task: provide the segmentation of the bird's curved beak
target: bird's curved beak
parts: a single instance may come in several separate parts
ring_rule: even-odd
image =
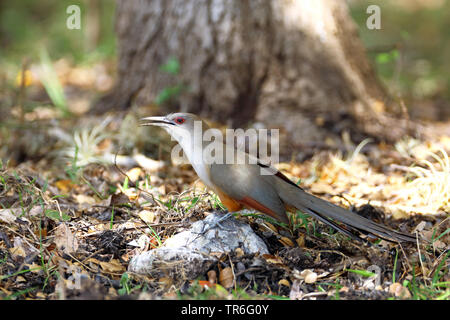
[[[166,126],[175,125],[175,123],[163,116],[152,116],[154,117],[150,117],[142,118],[139,120],[143,122],[139,125],[142,126],[161,126],[165,127]]]

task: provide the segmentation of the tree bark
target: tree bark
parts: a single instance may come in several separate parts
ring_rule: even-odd
[[[94,110],[104,111],[112,107],[127,109],[133,102],[140,105],[152,103],[163,89],[181,84],[183,89],[174,104],[168,104],[164,110],[193,112],[235,127],[244,126],[250,121],[260,121],[271,126],[284,128],[291,143],[300,145],[302,141],[323,140],[331,123],[336,133],[340,135],[342,119],[347,119],[347,126],[351,129],[357,128],[365,134],[377,136],[388,140],[402,134],[392,128],[388,131],[381,121],[389,122],[390,117],[384,117],[383,111],[386,95],[366,57],[365,50],[358,37],[356,27],[349,15],[345,1],[329,0],[159,0],[119,1],[117,5],[116,29],[119,47],[118,80],[114,90],[100,101]],[[175,76],[160,69],[170,58],[178,60],[181,68]]]

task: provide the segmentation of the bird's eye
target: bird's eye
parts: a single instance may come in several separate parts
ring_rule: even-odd
[[[175,122],[178,124],[183,124],[185,121],[185,119],[181,117],[179,117],[175,119]]]

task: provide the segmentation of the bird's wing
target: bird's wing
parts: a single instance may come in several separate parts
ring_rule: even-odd
[[[261,175],[260,168],[257,164],[217,164],[213,163],[210,168],[210,178],[213,184],[218,188],[217,193],[222,193],[240,203],[269,215],[285,223],[289,223],[284,205],[277,193],[274,187],[274,183],[270,181],[271,176],[267,176]]]

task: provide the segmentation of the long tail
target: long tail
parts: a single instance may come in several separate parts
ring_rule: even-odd
[[[390,241],[397,242],[416,242],[415,236],[413,235],[393,230],[383,225],[374,222],[355,213],[345,209],[325,200],[321,199],[306,192],[294,184],[290,184],[280,179],[277,182],[277,190],[280,197],[285,203],[298,209],[314,217],[335,229],[357,240],[363,240],[358,236],[351,232],[355,231],[374,236]],[[340,226],[337,222],[344,223],[345,227]]]

